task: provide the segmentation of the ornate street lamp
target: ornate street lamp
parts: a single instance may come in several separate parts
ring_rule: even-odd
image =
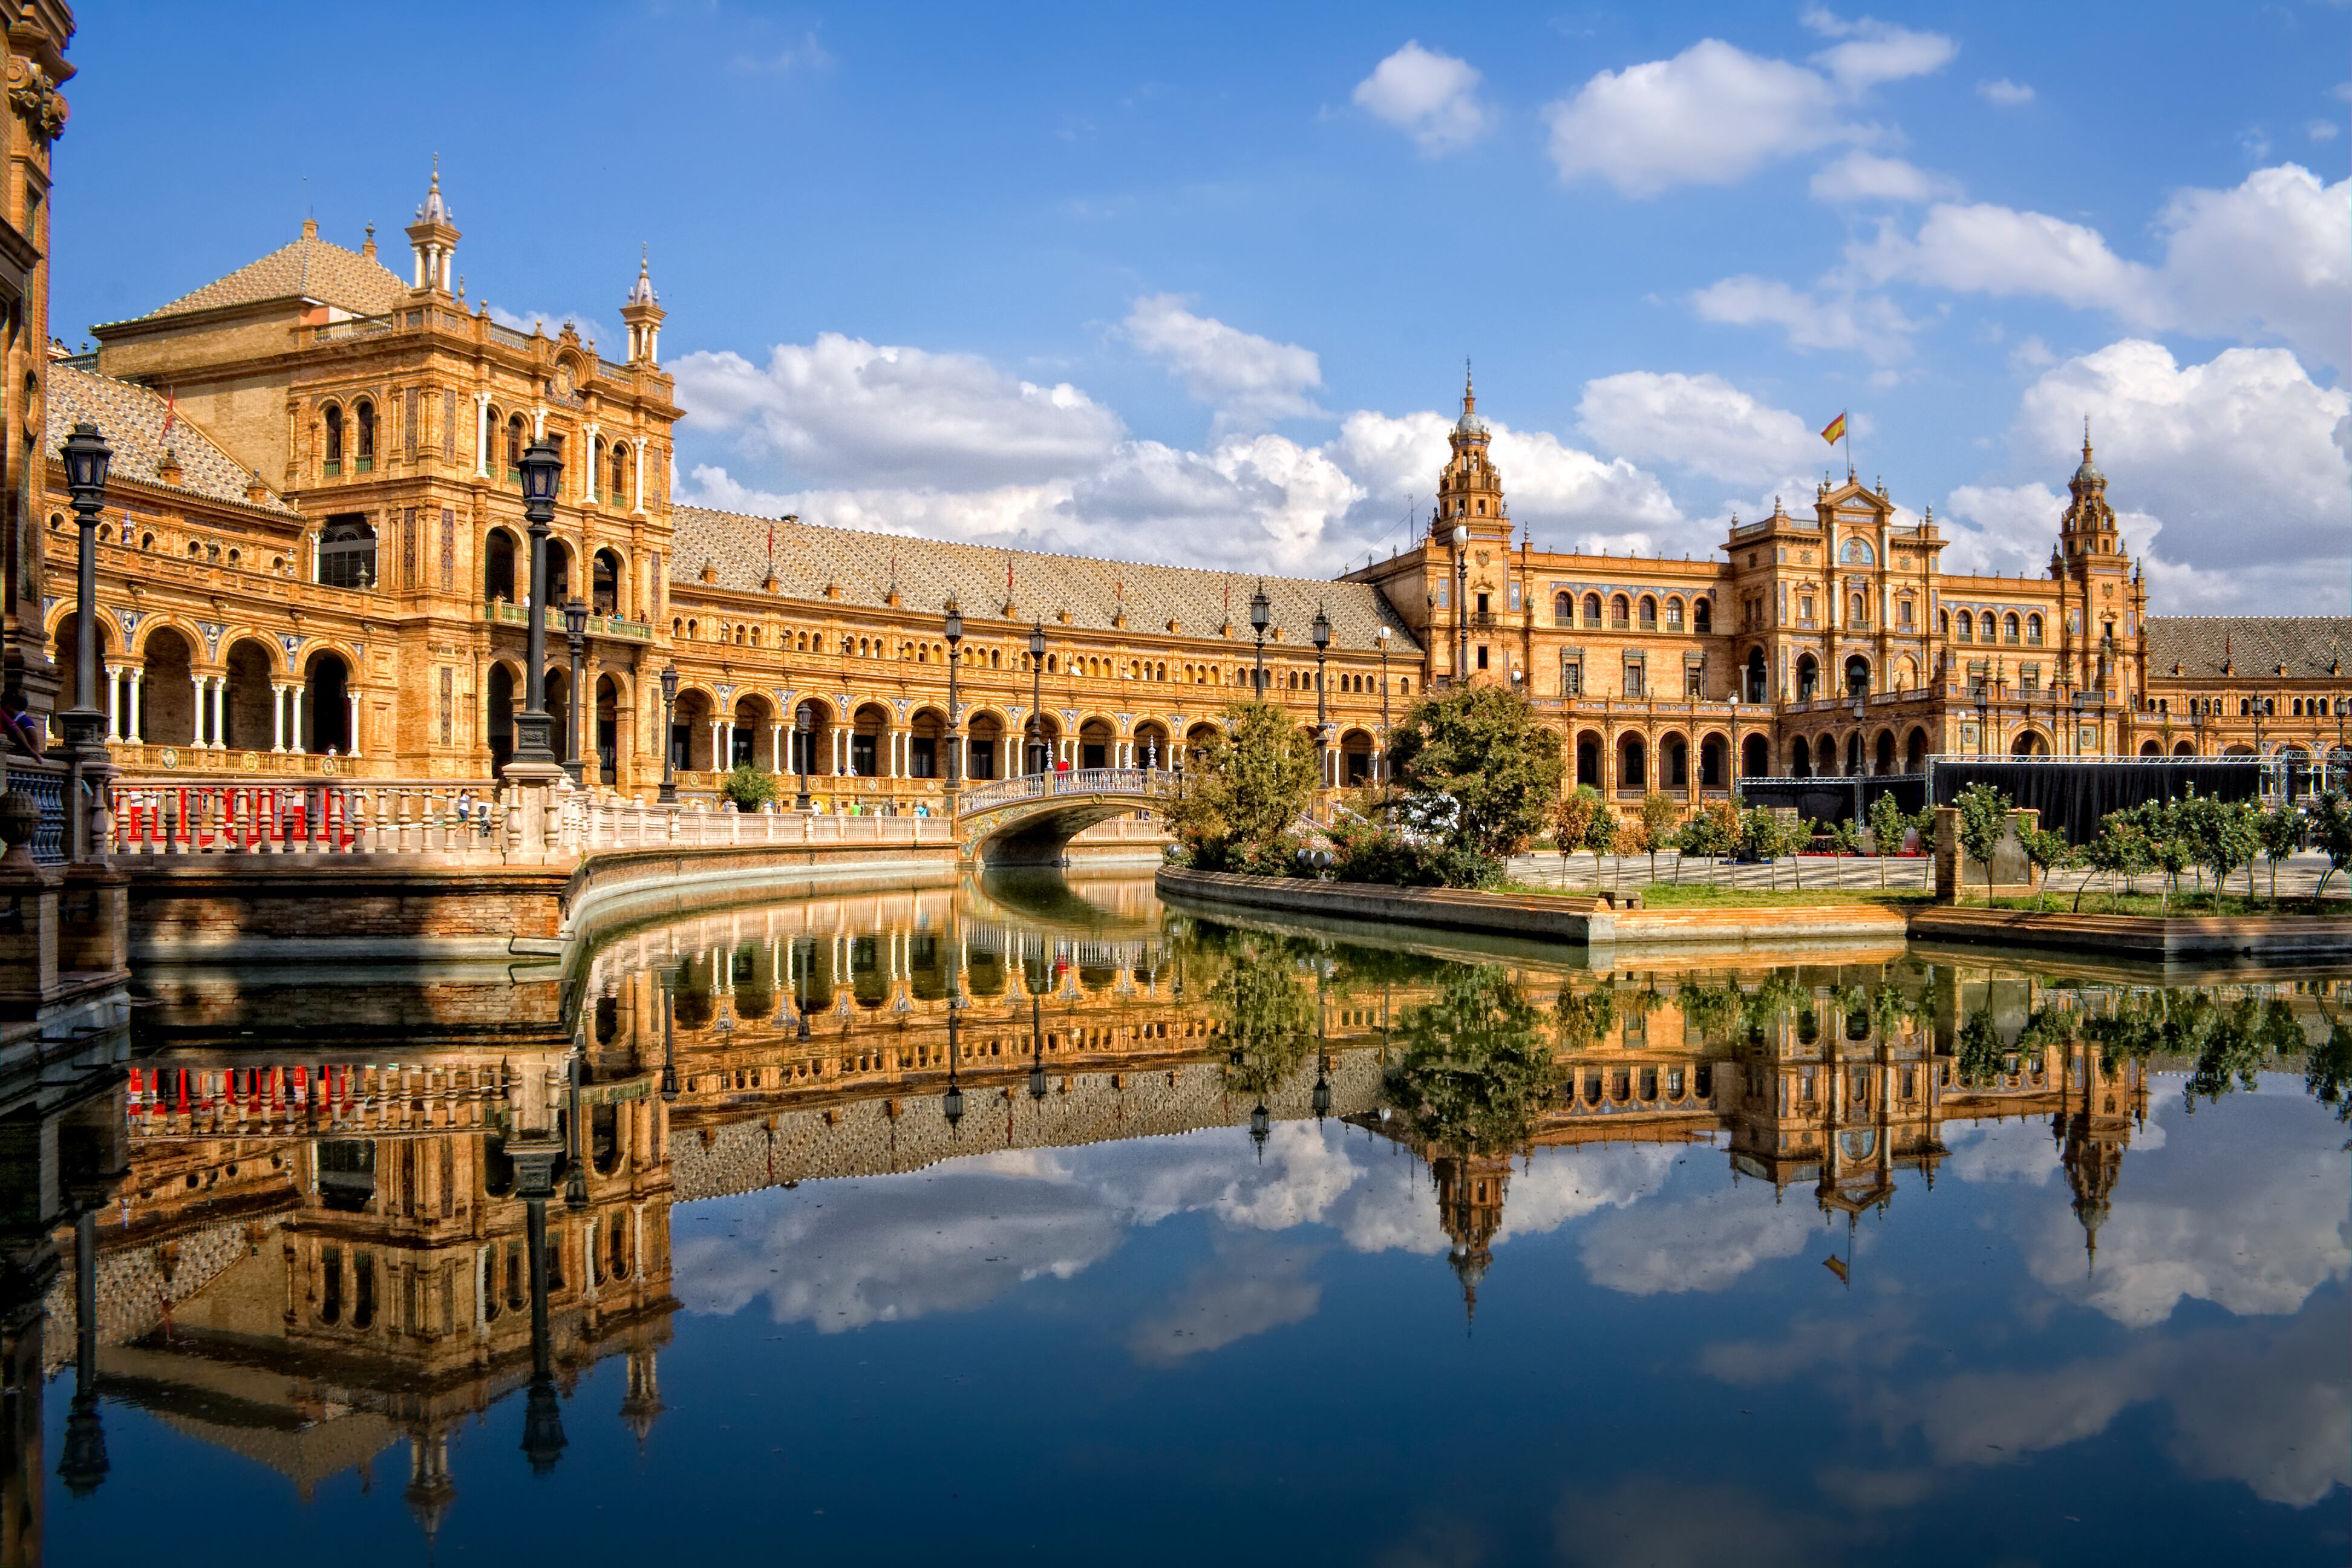
[[[63,716],[64,734],[69,748],[81,752],[103,750],[103,713],[97,704],[99,668],[95,552],[96,530],[104,498],[112,453],[95,424],[77,423],[62,447],[70,500],[78,524],[77,593],[76,705]]]
[[[679,1094],[679,1080],[675,1062],[674,1019],[675,993],[680,966],[674,962],[662,965],[659,975],[662,995],[664,1058],[659,1082],[659,1093],[665,1103],[675,1103]]]
[[[964,633],[959,601],[951,595],[945,604],[944,634],[950,654],[948,701],[947,752],[944,776],[944,804],[947,816],[953,817],[961,778],[961,716],[958,679],[960,663],[960,645]]]
[[[1046,1075],[1042,1061],[1042,1035],[1041,1000],[1033,991],[1033,1064],[1028,1076],[1027,1086],[1029,1095],[1033,1101],[1044,1101],[1047,1093]]]
[[[1250,622],[1255,634],[1256,649],[1253,689],[1253,700],[1261,702],[1265,701],[1265,679],[1264,666],[1264,643],[1270,621],[1271,605],[1261,582],[1253,595],[1248,607]]]
[[[658,678],[664,706],[663,731],[660,739],[663,768],[658,799],[663,805],[675,804],[677,798],[675,779],[675,705],[679,679],[676,667],[665,666]]]
[[[812,705],[804,700],[797,707],[794,726],[798,740],[796,747],[799,783],[796,809],[804,813],[811,810],[813,804],[808,784],[814,724],[814,712]],[[805,1017],[802,1026],[805,1030]]]
[[[1455,628],[1454,677],[1457,683],[1467,681],[1469,634],[1466,600],[1467,553],[1466,547],[1470,535],[1466,525],[1457,524],[1451,532],[1454,549],[1454,620]]]
[[[569,1057],[567,1067],[568,1088],[566,1206],[573,1214],[584,1213],[589,1206],[586,1159],[586,1142],[583,1126],[581,1091],[584,1065],[583,1058],[584,1033]]]
[[[1265,1147],[1270,1134],[1270,1112],[1262,1097],[1250,1111],[1248,1121],[1249,1135],[1255,1149],[1258,1160],[1262,1163]]]
[[[1385,781],[1388,768],[1387,749],[1391,723],[1388,666],[1388,655],[1391,631],[1385,623],[1376,629],[1375,635],[1381,663],[1381,731],[1379,777]]]
[[[77,1337],[76,1380],[58,1474],[70,1494],[79,1499],[92,1495],[110,1471],[98,1394],[97,1209],[86,1206],[76,1221],[75,1280]]]
[[[515,720],[515,747],[509,772],[523,769],[522,776],[550,777],[560,769],[551,743],[551,721],[545,708],[545,640],[548,601],[548,542],[562,463],[551,443],[542,439],[531,443],[520,458],[524,502],[530,539],[530,604],[527,626],[527,707]]]
[[[564,612],[570,659],[566,720],[567,736],[565,770],[575,786],[581,784],[583,775],[581,716],[583,648],[590,607],[575,596],[564,605]]]
[[[1033,675],[1033,700],[1028,718],[1026,747],[1031,765],[1029,772],[1044,772],[1041,710],[1042,706],[1042,671],[1046,643],[1042,622],[1034,623],[1028,639]]]
[[[960,994],[951,994],[949,999],[949,1039],[950,1070],[947,1088],[942,1099],[942,1113],[952,1133],[959,1126],[965,1113],[965,1098],[959,1080],[960,1037],[960,1014],[964,1001]]]
[[[1323,784],[1328,788],[1336,783],[1332,776],[1326,688],[1326,658],[1333,629],[1325,610],[1319,604],[1310,626],[1310,635],[1316,652],[1317,740]]]

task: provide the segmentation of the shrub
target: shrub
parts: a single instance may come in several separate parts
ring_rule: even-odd
[[[720,782],[719,788],[722,795],[735,805],[739,812],[755,812],[776,797],[774,776],[746,763],[735,766]]]
[[[1339,880],[1407,887],[1484,888],[1493,886],[1503,879],[1504,862],[1434,837],[1403,832],[1381,823],[1350,823],[1333,827],[1331,834],[1334,859],[1332,876]]]
[[[1223,709],[1223,723],[1192,746],[1187,764],[1163,813],[1171,835],[1201,870],[1287,875],[1291,827],[1312,799],[1318,770],[1312,743],[1288,714],[1269,704],[1239,700]]]

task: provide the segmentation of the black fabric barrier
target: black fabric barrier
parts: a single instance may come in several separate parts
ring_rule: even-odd
[[[1931,771],[1936,805],[1950,805],[1964,788],[1982,782],[2006,793],[2019,807],[2038,810],[2042,826],[2062,831],[2070,842],[2080,846],[2095,836],[2105,815],[2146,802],[2175,799],[2190,792],[2232,801],[2259,799],[2263,766],[2257,759],[2125,759],[2033,762],[1937,758]]]
[[[1927,774],[1817,776],[1800,778],[1741,778],[1737,786],[1745,805],[1792,809],[1806,818],[1828,824],[1852,819],[1860,826],[1866,826],[1868,809],[1881,795],[1893,795],[1901,809],[1915,814],[1926,807]]]

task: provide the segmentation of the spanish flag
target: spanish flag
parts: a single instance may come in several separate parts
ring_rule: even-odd
[[[1845,437],[1847,425],[1847,415],[1843,412],[1821,431],[1821,435],[1826,443],[1834,446]]]

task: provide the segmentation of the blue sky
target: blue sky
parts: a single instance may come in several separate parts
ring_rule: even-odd
[[[618,302],[648,242],[681,397],[680,494],[757,512],[1139,558],[1320,572],[1393,544],[1428,498],[1465,357],[1472,355],[1515,512],[1538,545],[1705,553],[1730,511],[1803,500],[1831,455],[1811,432],[1850,407],[1861,469],[1953,526],[1948,569],[2039,570],[2085,413],[2162,608],[2344,613],[2352,570],[2352,12],[2340,5],[1443,7],[772,6],[679,4],[404,9],[397,35],[322,28],[316,7],[241,6],[241,27],[196,33],[177,7],[85,5],[58,163],[56,331],[141,312],[290,238],[305,207],[346,245],[371,221],[394,247],[439,153],[470,294],[513,316],[572,316],[616,349]]]

